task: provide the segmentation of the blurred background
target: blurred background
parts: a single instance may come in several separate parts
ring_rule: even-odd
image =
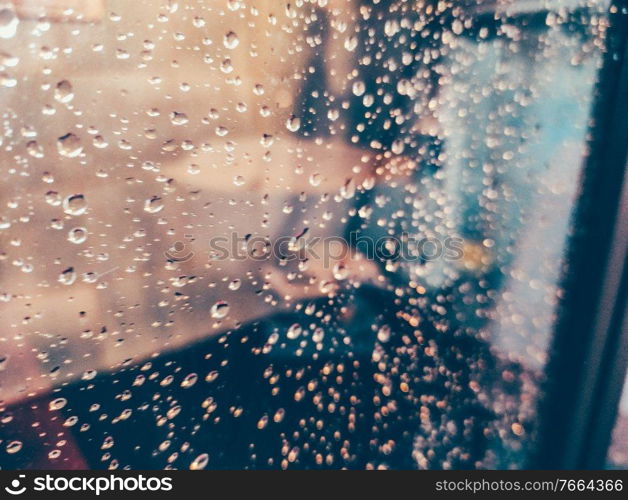
[[[0,0],[0,98],[2,102],[0,244],[0,460],[3,468],[52,467],[210,468],[215,467],[518,468],[528,463],[561,289],[561,278],[592,120],[592,107],[604,53],[609,14],[607,0],[433,2],[429,0],[169,0]],[[621,468],[628,464],[628,403],[623,396],[608,465]],[[342,258],[323,245],[317,257],[300,258],[294,246],[342,237]],[[271,244],[282,238],[290,242],[290,259],[249,243],[257,237]],[[230,452],[208,436],[241,434],[241,449]],[[371,255],[352,243],[349,234],[383,244],[384,252]],[[397,250],[409,240],[429,240],[432,247],[402,256]],[[438,250],[449,241],[459,242],[453,258]],[[268,395],[250,388],[277,377]]]

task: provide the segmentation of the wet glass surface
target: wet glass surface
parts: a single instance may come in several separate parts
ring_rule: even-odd
[[[0,3],[0,98],[2,102],[0,251],[0,464],[6,468],[455,468],[516,468],[525,466],[535,435],[537,402],[561,288],[558,283],[590,125],[590,111],[605,41],[608,1],[517,2],[498,8],[491,2],[332,0],[60,1]]]

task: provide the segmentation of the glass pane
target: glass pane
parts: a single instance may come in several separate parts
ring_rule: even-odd
[[[537,401],[560,289],[558,281],[586,143],[590,111],[605,41],[607,1],[518,1],[503,9],[489,2],[290,0],[104,1],[36,0],[4,3],[0,10],[2,134],[0,401],[0,464],[8,468],[523,468],[534,440]]]

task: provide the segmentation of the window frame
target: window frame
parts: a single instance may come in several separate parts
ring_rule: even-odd
[[[613,0],[611,4],[606,49],[595,93],[587,155],[581,176],[577,203],[571,221],[572,233],[568,242],[560,286],[564,292],[559,304],[539,407],[536,449],[530,458],[529,469],[604,469],[628,362],[628,318],[626,303],[628,284],[628,267],[626,261],[628,242],[628,187],[625,182],[628,153],[628,13],[622,13],[623,0]]]
[[[628,268],[627,264],[628,232],[628,183],[625,173],[628,168],[628,13],[621,13],[626,6],[625,0],[612,0],[608,6],[610,28],[607,33],[606,48],[595,91],[588,137],[588,154],[584,161],[579,181],[578,199],[570,222],[572,233],[567,241],[560,282],[563,293],[559,302],[540,394],[534,450],[526,465],[530,469],[605,469],[628,363]],[[548,9],[540,8],[540,2],[533,0],[489,0],[472,7],[475,26],[494,28],[506,20],[528,28],[545,24]],[[590,10],[576,0],[566,7],[574,18]]]

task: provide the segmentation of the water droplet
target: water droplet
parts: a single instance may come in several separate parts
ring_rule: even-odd
[[[186,114],[185,113],[177,112],[176,111],[171,113],[170,120],[171,118],[171,123],[176,126],[179,126],[187,124],[189,120]]]
[[[209,455],[206,453],[204,453],[199,455],[194,459],[190,465],[190,470],[201,470],[205,468],[208,464],[209,462]]]
[[[72,133],[68,133],[58,138],[57,143],[57,147],[60,154],[64,156],[72,158],[80,155],[83,150],[82,144],[80,139],[76,135]]]
[[[344,44],[344,46],[346,50],[351,52],[355,50],[358,44],[358,38],[355,34],[351,36],[346,38]]]
[[[384,325],[378,330],[377,334],[377,338],[380,342],[385,343],[389,341],[390,339],[391,330],[389,326],[388,325]]]
[[[301,123],[300,118],[297,117],[293,115],[286,121],[286,127],[289,131],[294,132],[298,131],[301,125]]]
[[[261,140],[260,138],[260,143],[263,147],[267,148],[271,147],[274,142],[274,138],[272,135],[268,134],[263,134]]]
[[[54,411],[59,410],[65,407],[67,403],[67,399],[63,398],[57,398],[55,399],[49,403],[49,409],[50,411]]]
[[[75,282],[76,278],[76,272],[75,272],[73,267],[70,267],[66,269],[59,275],[58,281],[63,284],[68,286],[73,284]]]
[[[226,74],[230,73],[234,70],[231,59],[227,58],[222,61],[222,62],[220,67],[222,72]]]
[[[333,273],[335,279],[340,281],[346,279],[349,275],[349,269],[344,265],[340,263],[338,263],[334,266]]]
[[[63,424],[63,426],[67,427],[71,427],[75,425],[78,421],[78,417],[74,416],[71,416],[67,418]]]
[[[0,86],[7,88],[12,88],[16,86],[18,82],[16,78],[4,72],[3,72],[1,73],[0,74]]]
[[[174,419],[180,413],[182,409],[180,405],[178,405],[171,408],[167,411],[166,416],[169,420]]]
[[[273,421],[276,423],[278,423],[282,422],[285,416],[285,411],[283,408],[279,408],[281,409],[278,409],[273,417]]]
[[[49,205],[53,206],[57,206],[61,205],[62,201],[62,199],[59,193],[51,190],[51,191],[46,192],[45,196],[45,200]]]
[[[395,154],[402,154],[405,148],[405,145],[403,141],[399,139],[393,141],[391,151]]]
[[[317,173],[312,173],[309,178],[309,183],[314,187],[318,187],[321,183],[322,179],[321,175]]]
[[[75,216],[79,216],[85,213],[88,205],[84,195],[80,194],[74,194],[64,199],[63,204],[63,209],[66,214]]]
[[[104,440],[102,446],[101,444],[101,449],[104,450],[112,448],[114,445],[114,441],[113,437],[109,436],[107,436]]]
[[[258,420],[257,424],[257,428],[260,430],[264,429],[267,425],[269,420],[268,417],[268,415],[264,415]]]
[[[157,196],[152,196],[150,199],[146,200],[144,206],[144,210],[149,213],[159,213],[164,207],[163,199]]]
[[[452,30],[456,35],[460,35],[463,32],[464,28],[463,22],[458,19],[455,19],[452,24]]]
[[[359,96],[363,95],[366,89],[364,82],[360,81],[357,81],[353,83],[352,88],[352,92],[353,92],[355,96]]]
[[[395,34],[399,32],[400,28],[400,26],[397,20],[387,20],[384,25],[384,31],[387,36],[390,37],[394,36]]]
[[[302,327],[297,323],[291,325],[287,331],[287,338],[293,340],[297,338],[301,335],[302,331]]]
[[[187,388],[185,389],[192,387],[197,381],[199,377],[196,373],[190,373],[192,374],[188,374],[180,384],[182,388]]]
[[[87,232],[86,228],[82,227],[76,227],[78,228],[71,229],[68,234],[68,241],[69,241],[75,244],[80,244],[86,241],[87,237]]]
[[[211,317],[217,319],[221,319],[227,316],[230,308],[228,303],[224,301],[219,301],[212,306],[210,311]]]
[[[319,284],[319,290],[321,293],[326,294],[333,292],[336,288],[336,284],[332,281],[328,280],[322,280]]]
[[[15,440],[10,442],[9,442],[6,447],[6,452],[9,454],[14,454],[18,452],[22,449],[23,444],[21,441]]]
[[[19,57],[13,55],[5,52],[0,52],[0,65],[2,65],[6,67],[14,67],[17,65],[19,61]]]
[[[226,48],[231,49],[235,49],[239,44],[239,39],[236,33],[232,31],[229,31],[225,36],[223,40],[223,43]]]
[[[14,7],[11,3],[5,4],[0,7],[0,37],[5,39],[12,38],[15,34],[18,28],[19,20],[16,12]]]
[[[74,97],[73,89],[71,83],[67,80],[63,80],[58,82],[55,88],[54,95],[55,99],[59,102],[63,103],[67,103],[71,101]]]

